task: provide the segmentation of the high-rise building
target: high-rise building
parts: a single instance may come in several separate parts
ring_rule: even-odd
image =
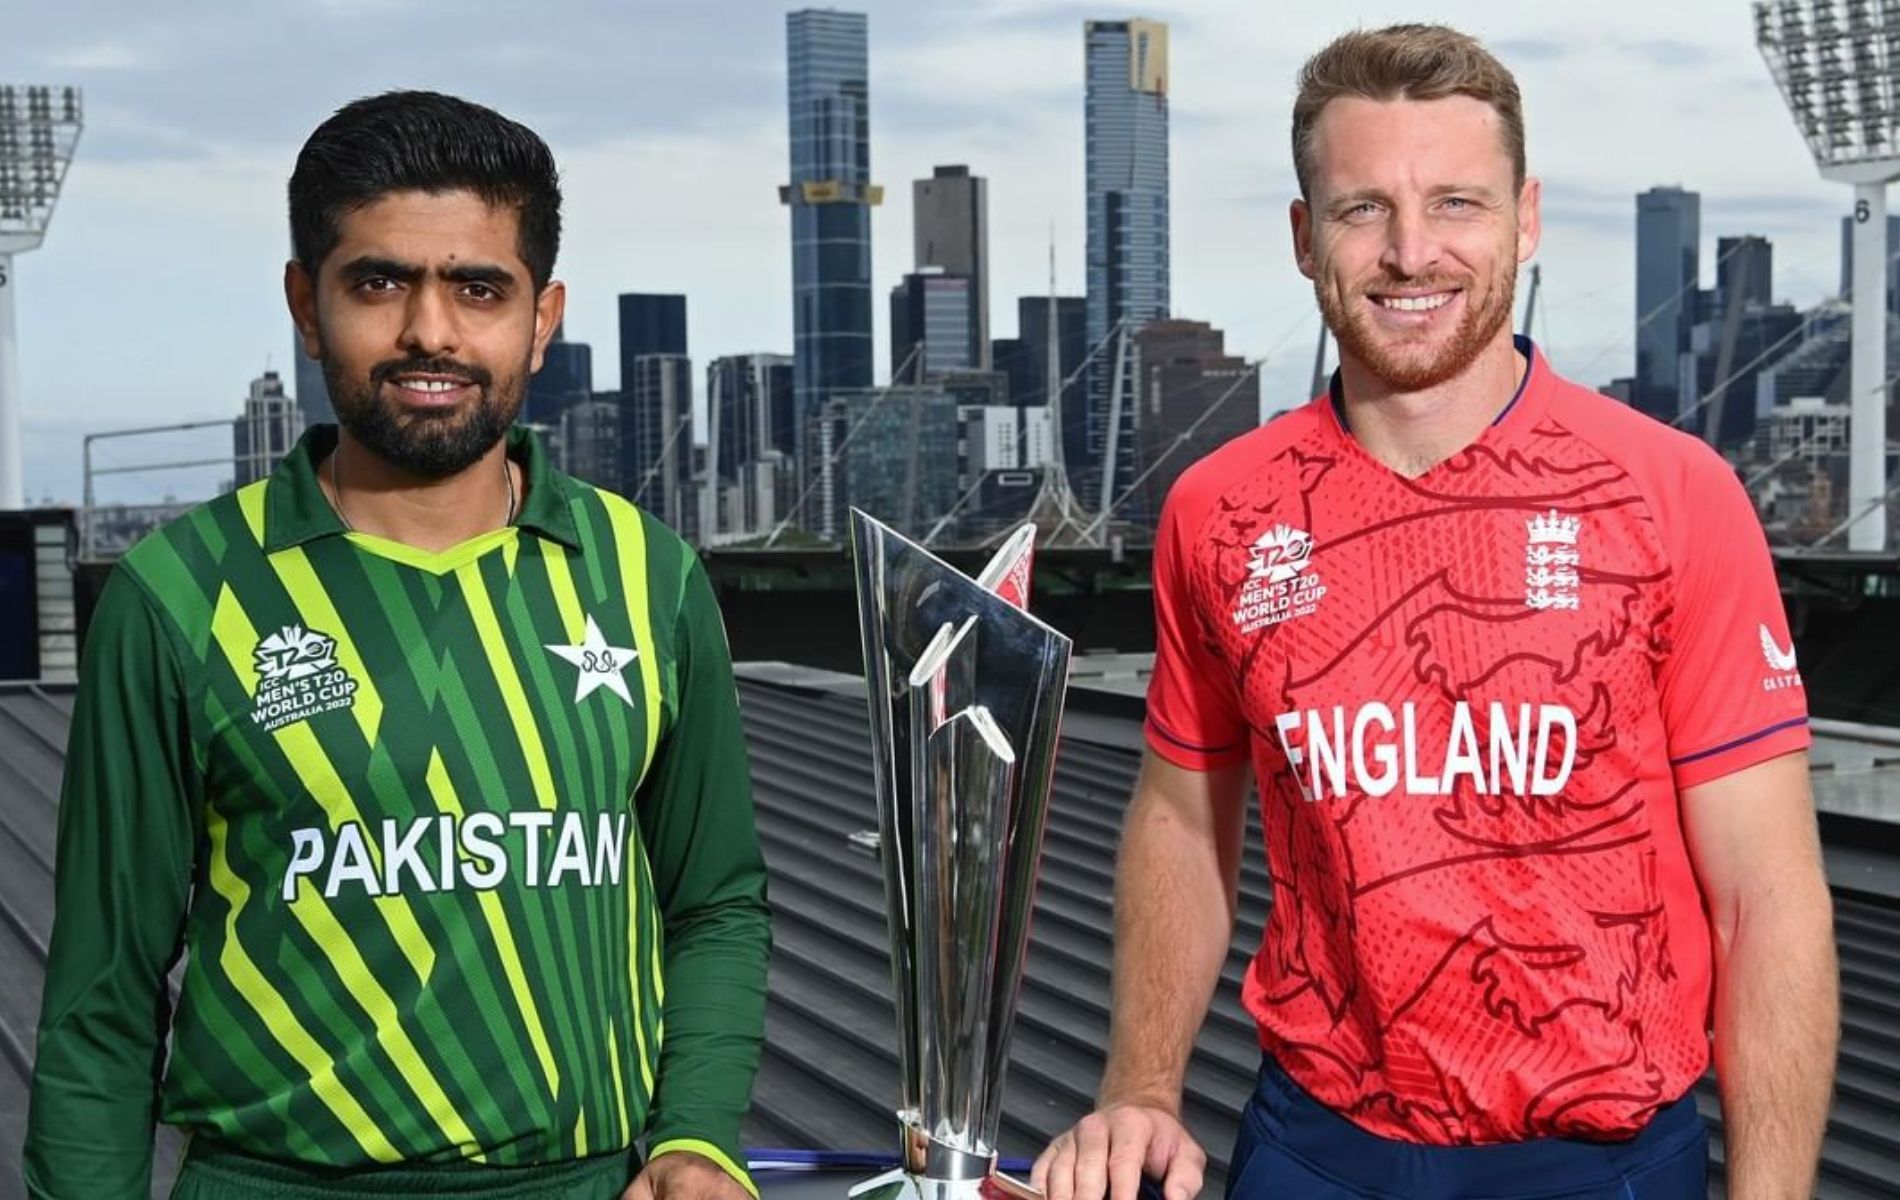
[[[276,371],[268,371],[251,382],[242,415],[233,422],[233,488],[241,488],[269,476],[283,457],[293,447],[305,428],[303,415],[296,400],[286,394],[280,377]]]
[[[1087,300],[1083,297],[1055,296],[1056,379],[1066,384],[1060,403],[1064,457],[1072,480],[1087,473],[1078,466],[1089,462],[1089,378],[1077,377],[1090,345],[1087,330]],[[1047,404],[1048,396],[1051,297],[1027,296],[1018,299],[1019,336],[1025,347],[1029,390],[1011,397],[1017,403]]]
[[[1180,474],[1199,458],[1257,425],[1260,402],[1259,369],[1242,358],[1226,354],[1223,332],[1202,321],[1168,319],[1149,323],[1135,338],[1134,370],[1138,434],[1136,459],[1144,478],[1141,491],[1116,512],[1118,517],[1145,524],[1158,517],[1164,497]]]
[[[1765,307],[1773,304],[1773,246],[1768,239],[1758,234],[1717,238],[1717,288],[1715,302],[1718,316],[1727,312],[1732,303],[1744,311],[1751,307]]]
[[[569,474],[583,481],[613,492],[624,493],[621,471],[621,398],[619,392],[596,392],[588,399],[570,406],[562,415],[560,443],[562,451],[562,467]]]
[[[794,336],[794,399],[799,428],[806,431],[827,396],[835,389],[869,387],[873,381],[874,348],[871,279],[871,208],[882,201],[881,190],[870,182],[867,22],[863,14],[813,9],[787,14],[790,183],[779,191],[791,214]],[[801,447],[801,459],[815,462],[815,453]]]
[[[962,423],[965,485],[976,475],[989,471],[1042,468],[1051,462],[1052,441],[1047,408],[1010,405],[960,405],[960,419]]]
[[[642,354],[632,361],[632,392],[623,397],[621,429],[622,484],[624,494],[688,540],[695,541],[699,516],[692,423],[692,360],[681,354]]]
[[[1737,311],[1725,362],[1721,346],[1732,331],[1724,309],[1693,329],[1691,355],[1685,358],[1684,384],[1691,390],[1694,412],[1687,418],[1680,418],[1680,427],[1700,435],[1722,450],[1733,450],[1746,444],[1755,436],[1759,415],[1757,407],[1757,379],[1800,345],[1803,316],[1791,305],[1751,304]]]
[[[621,393],[629,396],[633,390],[636,359],[648,355],[688,355],[686,296],[677,294],[626,293],[618,297],[618,322]]]
[[[321,423],[333,423],[336,419],[321,362],[308,356],[304,351],[302,335],[293,328],[292,361],[294,365],[294,396],[306,427]]]
[[[792,359],[786,355],[763,353],[715,358],[707,369],[708,457],[718,478],[730,481],[743,464],[758,461],[774,451],[789,457],[796,444],[793,404]]]
[[[716,358],[707,370],[707,483],[711,500],[710,512],[702,523],[702,539],[706,544],[758,536],[771,530],[779,514],[795,502],[794,452],[797,439],[794,425],[792,359],[782,354],[754,354]]]
[[[528,393],[519,421],[558,430],[563,415],[567,409],[592,397],[593,386],[591,348],[589,344],[566,341],[563,328],[558,328],[545,351],[541,369],[531,377]]]
[[[1033,380],[1027,349],[1022,339],[1018,338],[992,339],[991,346],[992,369],[1007,380],[1007,398],[1012,402],[1023,402],[1040,394],[1041,388]]]
[[[1087,203],[1086,339],[1094,347],[1119,328],[1130,337],[1148,321],[1167,316],[1170,308],[1168,28],[1163,22],[1136,20],[1086,22],[1085,150]],[[1085,458],[1067,463],[1085,501],[1099,501],[1104,458],[1114,455],[1112,492],[1118,494],[1133,480],[1133,408],[1112,392],[1117,369],[1112,346],[1094,360],[1084,424]]]
[[[936,166],[931,178],[913,182],[914,262],[918,273],[934,267],[951,276],[959,276],[969,280],[972,315],[967,359],[970,369],[991,370],[987,197],[987,180],[971,174],[966,165]]]
[[[1635,395],[1637,408],[1664,421],[1675,421],[1694,400],[1682,396],[1680,359],[1690,352],[1696,309],[1699,268],[1700,224],[1700,194],[1677,187],[1655,187],[1637,196],[1635,341],[1636,345]]]
[[[893,382],[908,383],[928,382],[950,372],[981,370],[971,356],[971,332],[975,318],[972,279],[931,268],[906,276],[891,294],[890,308],[891,369]]]
[[[1900,214],[1888,215],[1887,244],[1889,248],[1886,289],[1888,311],[1900,315]],[[1840,284],[1842,297],[1851,297],[1853,293],[1852,244],[1853,223],[1851,217],[1842,217],[1841,222]]]
[[[959,404],[958,502],[953,526],[938,539],[982,544],[1008,532],[1028,518],[1045,470],[1053,461],[1051,410],[1042,406]]]
[[[840,538],[847,505],[858,507],[909,536],[922,537],[939,518],[949,514],[958,497],[958,402],[942,388],[927,385],[836,391],[821,412],[809,441],[826,452],[820,460],[820,510],[804,522],[813,531],[830,538]]]

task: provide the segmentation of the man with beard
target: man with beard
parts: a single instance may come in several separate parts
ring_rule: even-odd
[[[1704,1197],[1707,1142],[1690,1090],[1709,1062],[1711,1019],[1731,1197],[1808,1196],[1828,1107],[1838,1010],[1829,907],[1806,776],[1806,706],[1765,540],[1735,475],[1702,443],[1555,376],[1536,349],[1509,329],[1513,280],[1540,240],[1539,183],[1526,177],[1520,95],[1511,74],[1474,40],[1444,27],[1400,26],[1344,35],[1307,62],[1293,111],[1295,256],[1341,349],[1329,392],[1196,464],[1168,496],[1153,560],[1158,632],[1143,772],[1127,818],[1118,876],[1111,1046],[1097,1110],[1052,1142],[1034,1171],[1051,1200],[1131,1200],[1144,1173],[1177,1200],[1199,1191],[1206,1157],[1181,1121],[1185,1066],[1232,938],[1248,772],[1258,780],[1274,906],[1241,988],[1266,1055],[1229,1164],[1228,1194],[1240,1197]]]
[[[176,1198],[460,1196],[732,1200],[754,1195],[737,1144],[762,1034],[768,914],[728,651],[708,580],[688,546],[629,502],[559,474],[515,416],[565,305],[555,265],[560,198],[553,156],[533,132],[489,110],[448,96],[409,91],[351,103],[315,131],[289,183],[293,251],[285,292],[308,353],[321,358],[341,427],[315,426],[267,479],[200,507],[132,548],[110,578],[90,626],[68,753],[59,834],[57,901],[25,1157],[29,1193],[47,1200],[145,1200],[155,1119],[190,1134]],[[187,961],[175,1003],[165,982],[182,949]]]

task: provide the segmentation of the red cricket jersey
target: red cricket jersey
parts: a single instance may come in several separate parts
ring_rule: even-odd
[[[1166,760],[1197,771],[1253,760],[1259,785],[1275,904],[1243,990],[1265,1048],[1309,1093],[1374,1134],[1428,1144],[1494,1143],[1542,1136],[1625,1137],[1690,1088],[1707,1066],[1712,947],[1677,810],[1679,791],[1808,745],[1806,701],[1764,536],[1742,485],[1710,448],[1619,403],[1556,378],[1526,341],[1531,366],[1517,399],[1474,444],[1415,480],[1393,473],[1358,446],[1327,396],[1229,443],[1187,471],[1168,496],[1154,554],[1157,656],[1148,698],[1147,741]]]

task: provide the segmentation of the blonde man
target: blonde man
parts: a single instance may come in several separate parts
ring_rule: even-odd
[[[1098,1110],[1050,1145],[1034,1174],[1053,1200],[1131,1200],[1144,1173],[1176,1200],[1199,1192],[1206,1157],[1179,1120],[1185,1066],[1231,937],[1249,771],[1259,783],[1275,906],[1242,990],[1266,1056],[1231,1159],[1232,1197],[1703,1197],[1708,1145],[1689,1091],[1715,1052],[1732,1198],[1807,1196],[1825,1122],[1836,1040],[1837,989],[1830,916],[1807,780],[1805,698],[1766,545],[1744,490],[1719,458],[1695,440],[1560,378],[1509,323],[1516,270],[1538,247],[1540,185],[1526,174],[1521,99],[1512,74],[1473,39],[1445,27],[1408,25],[1344,35],[1306,63],[1294,109],[1293,244],[1342,359],[1327,395],[1212,454],[1184,475],[1168,499],[1155,553],[1158,658],[1148,700],[1148,753],[1127,820],[1118,879],[1113,1030]]]

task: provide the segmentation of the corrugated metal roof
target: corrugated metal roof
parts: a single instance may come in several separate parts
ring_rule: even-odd
[[[881,875],[875,859],[849,842],[851,833],[875,827],[867,717],[858,684],[813,674],[817,687],[799,687],[797,671],[751,672],[741,684],[762,834],[771,874],[775,934],[767,1044],[750,1131],[754,1143],[858,1148],[892,1146],[895,1065]],[[1072,704],[1058,765],[1027,972],[1013,1048],[1002,1140],[1004,1154],[1029,1156],[1089,1108],[1107,1042],[1113,852],[1139,763],[1138,726]],[[1839,1080],[1818,1195],[1843,1200],[1900,1196],[1900,902],[1837,886],[1835,896],[1845,1009]],[[1237,998],[1241,974],[1260,939],[1269,901],[1265,869],[1255,854],[1243,867],[1239,921],[1208,1021],[1199,1037],[1188,1075],[1184,1117],[1212,1158],[1208,1194],[1218,1194],[1237,1121],[1260,1060],[1254,1031]],[[1695,1091],[1721,1162],[1720,1121],[1712,1080]],[[1876,868],[1889,892],[1900,889],[1900,861],[1881,855]],[[1250,817],[1250,838],[1259,838],[1256,815]]]
[[[770,985],[767,1046],[746,1135],[754,1146],[887,1150],[894,1148],[895,1067],[881,876],[874,858],[849,839],[875,825],[865,709],[849,682],[792,669],[751,669],[740,685],[771,882],[776,941]],[[1002,1141],[1005,1154],[1028,1156],[1089,1106],[1106,1044],[1112,854],[1139,758],[1135,723],[1074,707],[1059,762],[1027,974],[1019,1010]],[[24,1196],[19,1174],[25,1088],[51,909],[52,860],[57,792],[72,696],[65,688],[0,688],[0,1200]],[[1900,905],[1836,888],[1846,1014],[1842,1061],[1820,1196],[1845,1200],[1900,1195]],[[1240,925],[1188,1077],[1186,1120],[1214,1157],[1213,1195],[1258,1059],[1253,1032],[1238,1003],[1239,975],[1259,938],[1268,905],[1266,874],[1256,859],[1243,871]],[[168,1179],[178,1141],[164,1135],[157,1179]],[[1869,869],[1900,881],[1900,862],[1886,858]],[[1706,1083],[1697,1092],[1705,1112],[1715,1121],[1713,1092]],[[1866,870],[1868,852],[1851,848]]]

